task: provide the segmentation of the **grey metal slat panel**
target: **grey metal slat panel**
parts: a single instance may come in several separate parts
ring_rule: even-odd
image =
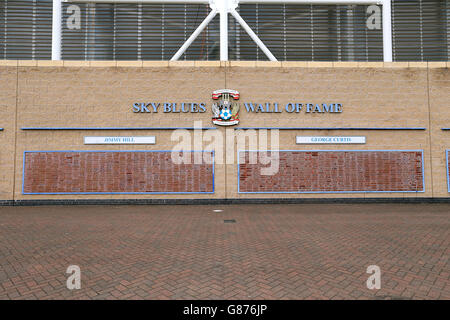
[[[51,0],[30,0],[26,1],[8,0],[4,0],[0,2],[0,58],[5,59],[49,59],[51,54],[51,12],[52,4]]]
[[[393,48],[395,60],[401,61],[412,60],[426,61],[429,60],[448,60],[449,58],[447,41],[449,36],[447,27],[448,23],[448,14],[450,9],[449,0],[411,0],[409,1],[394,1],[392,8],[393,24],[393,35],[394,43]]]
[[[63,3],[63,42],[62,53],[64,59],[127,59],[169,60],[210,10],[206,5],[139,5],[123,4],[99,4],[95,5],[77,4],[82,10],[81,30],[69,30],[66,25],[68,3]],[[243,17],[279,60],[343,60],[374,61],[382,59],[382,30],[368,30],[365,25],[367,17],[366,6],[345,6],[241,5],[239,9]],[[394,61],[412,60],[448,60],[450,44],[450,0],[394,0],[392,5],[393,19],[393,41]],[[0,5],[0,59],[49,59],[51,54],[52,0],[1,0]],[[219,60],[219,20],[217,16],[186,52],[182,59],[193,60],[206,59]],[[229,33],[230,59],[253,60],[266,60],[265,56],[230,16]]]
[[[277,58],[281,60],[353,60],[382,60],[382,30],[368,31],[366,27],[365,6],[357,6],[351,10],[352,14],[350,19],[347,15],[348,8],[337,6],[317,6],[303,5],[299,6],[287,5],[283,7],[278,6],[246,5],[240,7],[241,14]],[[260,52],[256,53],[256,46],[242,30],[241,44],[241,55],[248,59],[254,59],[255,55],[259,59],[267,59]]]

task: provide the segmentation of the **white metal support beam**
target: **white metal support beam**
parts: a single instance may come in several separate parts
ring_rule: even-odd
[[[383,36],[383,60],[386,62],[393,62],[393,57],[392,34],[392,29],[391,6],[391,0],[383,0],[382,16]]]
[[[278,61],[275,57],[259,38],[254,32],[242,18],[236,10],[232,10],[231,13],[233,16],[254,41],[266,55],[269,59],[271,61]]]
[[[228,1],[224,0],[221,2],[215,4],[218,5],[220,14],[220,60],[223,61],[228,61],[228,6],[226,5]]]
[[[52,49],[51,54],[52,60],[61,60],[61,41],[62,19],[62,5],[61,0],[53,0],[52,24]]]
[[[203,30],[217,14],[217,10],[213,9],[204,20],[197,28],[193,33],[182,46],[170,60],[175,61],[179,59],[183,54],[186,50],[198,36]]]
[[[220,15],[220,60],[228,60],[228,14],[230,12],[272,62],[277,60],[269,50],[237,12],[235,9],[241,4],[293,4],[326,5],[370,5],[374,4],[383,6],[382,16],[383,22],[383,58],[385,62],[392,62],[392,37],[391,14],[391,0],[53,0],[53,22],[52,45],[52,60],[57,60],[61,59],[61,2],[90,3],[111,3],[170,4],[209,4],[212,10],[205,20],[200,25],[171,59],[176,61],[186,50],[214,17],[218,12]]]

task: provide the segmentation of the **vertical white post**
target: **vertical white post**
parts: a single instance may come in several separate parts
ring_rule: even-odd
[[[61,0],[53,0],[52,23],[52,53],[51,60],[61,60],[61,41],[62,19],[62,7]]]
[[[220,12],[219,10],[220,16],[220,60],[223,61],[228,61],[228,0],[221,0],[219,1],[223,2],[218,5]]]
[[[391,20],[392,22],[391,13],[391,0],[383,0],[382,22],[383,24],[383,50],[384,62],[393,62],[392,43],[392,27]]]

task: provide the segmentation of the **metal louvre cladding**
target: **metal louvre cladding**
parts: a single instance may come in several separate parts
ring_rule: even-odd
[[[393,38],[393,60],[400,61],[416,60],[421,61],[444,61],[449,60],[450,44],[450,0],[428,0],[424,1],[395,1],[392,7],[393,21],[395,21],[392,26]]]
[[[66,60],[169,60],[203,20],[210,10],[208,5],[97,4],[75,3],[63,3],[62,36],[62,58]],[[383,61],[383,49],[381,20],[374,20],[376,13],[369,6],[278,5],[247,4],[238,6],[238,12],[265,44],[278,60],[329,61]],[[393,61],[445,61],[449,59],[450,43],[450,0],[393,0],[392,7]],[[51,59],[52,0],[0,0],[0,59]],[[182,56],[180,60],[219,60],[219,18],[218,14]],[[229,16],[229,60],[267,60],[267,58],[234,19]]]
[[[71,4],[64,3],[63,8],[63,26],[62,55],[63,59],[102,60],[169,60],[203,20],[210,10],[207,5],[166,5],[96,4],[76,4],[80,9],[82,18],[79,29],[67,29],[67,20],[69,16],[67,9]],[[186,52],[182,59],[193,60],[219,60],[219,22],[218,17],[207,27]]]
[[[0,0],[0,59],[50,59],[51,55],[52,29],[52,0],[28,0],[22,1]]]

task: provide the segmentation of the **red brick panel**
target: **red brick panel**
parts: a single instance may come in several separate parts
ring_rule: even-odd
[[[239,192],[339,192],[408,191],[424,191],[423,179],[422,151],[334,151],[330,152],[320,151],[279,151],[279,170],[273,175],[262,175],[260,169],[268,166],[257,161],[250,161],[249,152],[241,152],[241,156],[239,168]]]
[[[172,161],[171,152],[131,152],[26,152],[24,163],[24,178],[23,193],[30,193],[168,193],[176,192],[185,193],[213,192],[213,164],[201,163],[203,164],[194,164],[194,153],[189,153],[191,160],[190,164],[177,164]]]

